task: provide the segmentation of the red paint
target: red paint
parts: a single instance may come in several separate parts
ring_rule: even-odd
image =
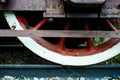
[[[105,43],[99,46],[95,47],[92,42],[91,38],[88,38],[87,43],[88,41],[88,47],[83,49],[70,49],[66,48],[64,44],[65,40],[65,38],[61,38],[59,43],[57,44],[59,45],[55,45],[50,43],[42,38],[36,37],[32,38],[40,45],[46,48],[59,54],[73,56],[84,56],[96,54],[100,52],[102,52],[110,48],[112,48],[112,46],[113,46],[119,42],[120,42],[120,39],[118,38],[111,39]],[[22,17],[21,16],[17,16],[17,18],[19,22],[24,29],[26,29],[26,24],[29,25],[27,21]],[[43,19],[36,27],[35,29],[37,29],[44,25],[46,23],[47,19]],[[109,22],[111,21],[107,20],[106,21],[110,26],[110,27],[114,29],[112,30],[118,30]],[[88,30],[89,30],[89,27],[86,21],[85,24],[85,29]],[[66,30],[68,30],[69,26],[69,23],[67,23],[65,29]]]

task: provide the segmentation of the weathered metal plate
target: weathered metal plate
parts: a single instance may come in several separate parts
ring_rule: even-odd
[[[119,5],[120,5],[120,0],[106,0],[106,3],[103,5],[102,10],[99,14],[97,13],[68,13],[64,14],[61,12],[62,11],[56,8],[56,10],[52,11],[53,13],[54,14],[51,14],[50,10],[49,9],[48,7],[48,10],[49,12],[45,12],[44,15],[44,17],[61,17],[76,18],[99,18],[97,17],[102,18],[116,18],[120,17],[120,9],[116,7]],[[55,11],[56,11],[57,11],[58,14],[55,14],[54,13]],[[60,5],[62,5],[61,3]]]
[[[2,5],[1,3],[0,6],[0,10],[18,10],[16,11],[25,10],[35,10],[40,11],[38,10],[43,11],[46,9],[46,0],[7,0],[7,2],[6,3]]]
[[[95,13],[91,14],[87,13],[89,14],[85,14],[77,13],[79,14],[69,13],[65,13],[64,11],[64,7],[63,0],[7,0],[6,3],[0,4],[0,9],[1,11],[5,10],[14,11],[47,11],[44,13],[44,17],[81,17],[79,18],[83,17],[82,18],[86,17],[91,18],[98,18],[96,17],[105,18],[116,18],[120,17],[120,9],[116,7],[119,5],[120,5],[120,0],[106,0],[106,2],[103,7],[102,10],[103,11],[99,14]]]
[[[71,38],[81,37],[85,38],[86,37],[101,37],[116,38],[120,38],[120,31],[80,31],[76,30],[78,31],[74,30],[0,30],[0,37],[18,37],[16,36],[23,37],[73,37]]]
[[[120,0],[106,0],[105,6],[104,4],[101,14],[101,17],[109,17],[107,18],[112,17],[120,17],[120,8],[117,7],[120,5]]]

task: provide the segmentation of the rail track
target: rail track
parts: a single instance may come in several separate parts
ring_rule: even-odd
[[[4,46],[0,46],[0,54],[0,80],[115,80],[113,79],[118,80],[120,79],[120,66],[119,62],[113,63],[109,62],[110,60],[103,63],[98,64],[89,66],[76,67],[68,66],[62,66],[48,61],[43,59],[38,56],[34,54],[29,50],[16,38],[11,38],[7,44],[7,47],[5,43]],[[2,38],[1,37],[0,42],[4,40],[4,41],[7,40],[8,42],[8,38]],[[14,45],[16,46],[11,46]],[[11,45],[8,45],[9,44]]]
[[[20,65],[22,66],[18,65],[0,65],[0,80],[119,80],[120,78],[120,65],[97,65],[85,67],[70,67],[66,66],[52,65]]]

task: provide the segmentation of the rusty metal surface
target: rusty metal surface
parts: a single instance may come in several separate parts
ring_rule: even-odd
[[[120,0],[106,0],[105,6],[104,4],[101,14],[101,17],[120,17],[120,8],[116,7],[120,5]]]
[[[77,18],[81,17],[79,18],[83,17],[81,18],[87,18],[85,17],[90,18],[98,18],[96,17],[105,18],[112,18],[110,17],[114,18],[113,17],[117,18],[120,17],[120,9],[117,8],[118,5],[120,5],[120,0],[106,0],[106,2],[102,8],[102,12],[100,14],[96,13],[91,13],[93,14],[87,13],[65,13],[65,14],[61,12],[62,11],[56,8],[57,9],[53,11],[55,12],[52,11],[50,12],[51,9],[47,8],[47,10],[44,14],[44,17],[69,17],[72,18],[70,17],[75,18],[76,17]],[[56,10],[58,14],[54,14],[56,13]],[[61,5],[62,7],[62,4],[58,4]],[[53,12],[52,14],[50,13]]]
[[[37,10],[44,11],[46,8],[46,0],[8,0],[6,4],[4,5],[1,4],[0,6],[0,10],[18,10],[16,11],[25,10]]]
[[[74,30],[0,30],[0,37],[18,37],[16,36],[23,37],[74,37],[72,38],[79,37],[84,37],[82,38],[89,37],[101,37],[116,38],[120,38],[120,31],[80,31],[76,30],[78,31]]]
[[[44,13],[44,17],[65,17],[64,6],[63,1],[61,0],[47,0],[46,5],[46,12]]]
[[[0,2],[5,3],[7,1],[5,0],[0,0]]]
[[[102,10],[103,11],[99,14],[96,13],[90,14],[89,13],[85,14],[80,13],[76,14],[72,13],[68,13],[64,12],[64,7],[63,0],[6,0],[6,3],[4,4],[0,4],[0,9],[1,11],[5,10],[16,11],[45,11],[44,15],[42,16],[47,17],[84,17],[82,18],[87,17],[97,18],[98,17],[103,18],[120,17],[120,9],[116,7],[119,5],[120,5],[120,0],[106,0],[106,2],[103,7]]]

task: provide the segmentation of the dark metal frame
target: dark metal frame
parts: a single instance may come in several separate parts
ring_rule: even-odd
[[[43,16],[46,17],[78,17],[76,18],[81,17],[87,17],[94,18],[98,17],[103,18],[120,17],[120,10],[118,6],[120,5],[120,0],[106,0],[106,2],[103,6],[102,8],[102,12],[100,13],[90,13],[92,14],[86,13],[87,14],[81,13],[68,13],[64,12],[64,7],[63,0],[6,0],[5,2],[0,4],[0,10],[3,11],[3,10],[7,11],[5,10],[10,11],[42,11],[44,12]]]

